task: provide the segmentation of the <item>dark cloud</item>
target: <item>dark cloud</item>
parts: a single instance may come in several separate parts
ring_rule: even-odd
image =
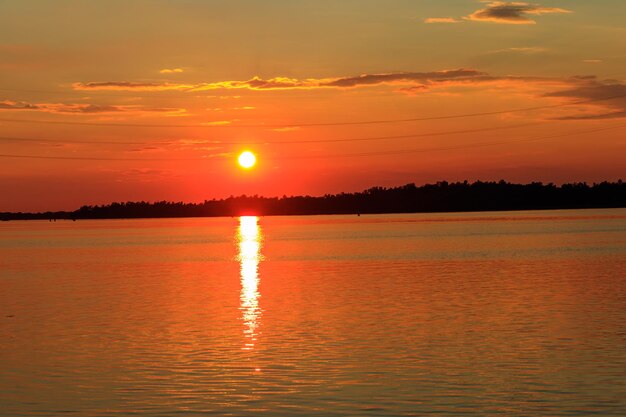
[[[345,89],[381,85],[398,86],[397,91],[412,95],[459,86],[496,89],[504,92],[517,91],[540,97],[562,98],[565,103],[569,99],[582,102],[580,106],[564,107],[568,114],[563,118],[574,119],[591,119],[624,117],[623,113],[626,109],[626,98],[606,99],[616,96],[626,96],[626,86],[618,81],[599,81],[595,76],[555,77],[534,77],[506,75],[502,76],[492,75],[478,70],[462,68],[451,70],[424,72],[397,72],[366,74],[348,77],[311,78],[301,79],[278,77],[266,79],[255,77],[247,80],[221,81],[209,83],[189,84],[114,82],[80,83],[74,84],[74,88],[109,89],[155,91],[175,89],[192,92],[217,89],[282,90],[297,89],[307,90],[336,88]],[[70,105],[74,107],[54,108],[58,112],[94,113],[112,111],[133,111],[172,112],[178,109],[140,108],[132,106],[112,106]],[[521,13],[532,14],[555,13],[557,9],[521,3],[491,2],[488,7],[503,16],[515,9],[514,16]],[[529,55],[543,53],[544,49],[539,47],[518,47],[494,51],[494,54],[504,53],[525,54]],[[210,124],[227,124],[231,121],[210,122]],[[572,115],[571,110],[580,112]]]
[[[411,95],[416,95],[416,94],[424,92],[428,90],[427,86],[423,85],[414,85],[416,86],[403,87],[397,90],[400,92],[405,93]]]
[[[256,77],[246,81],[227,81],[215,83],[199,85],[197,89],[218,88],[246,88],[259,90],[264,89],[293,89],[336,88],[349,88],[382,84],[396,84],[401,83],[412,84],[418,82],[432,82],[432,81],[475,77],[485,75],[485,73],[469,69],[458,69],[453,70],[430,72],[405,72],[370,74],[363,74],[358,76],[322,79],[307,79],[301,80],[282,77],[278,77],[266,80]]]
[[[594,101],[591,109],[591,113],[584,113],[576,115],[571,115],[559,117],[560,120],[585,120],[622,118],[626,117],[626,85],[614,80],[608,80],[600,81],[594,76],[578,76],[568,79],[574,84],[573,88],[547,93],[542,96],[547,97],[559,97],[571,99],[577,101]],[[598,110],[603,111],[598,114]]]
[[[133,91],[154,91],[177,90],[196,92],[205,90],[222,89],[278,90],[290,89],[341,88],[346,88],[384,84],[397,84],[401,83],[412,84],[419,82],[432,82],[445,80],[476,77],[485,75],[485,73],[469,69],[458,69],[453,70],[430,72],[406,72],[371,74],[367,74],[351,77],[328,78],[318,79],[296,79],[284,77],[278,77],[267,79],[256,77],[242,81],[221,81],[209,83],[189,84],[155,83],[111,82],[100,82],[78,83],[73,84],[73,88],[79,90],[110,90]]]
[[[620,111],[607,113],[597,114],[592,114],[584,115],[586,114],[567,116],[562,116],[555,119],[562,120],[601,120],[622,118],[626,118],[626,110]]]
[[[480,9],[466,17],[467,20],[499,23],[508,24],[534,24],[537,23],[528,16],[530,15],[537,15],[559,13],[571,13],[571,11],[565,9],[553,7],[544,7],[536,4],[521,2],[511,2],[495,1],[488,3],[486,8]]]
[[[412,82],[427,82],[465,78],[472,78],[486,75],[486,73],[468,69],[460,69],[456,70],[431,72],[407,72],[379,74],[366,74],[355,77],[340,78],[332,81],[319,83],[323,87],[352,87],[366,85],[372,85],[385,83]]]
[[[2,101],[4,102],[0,102],[0,110],[35,110],[39,109],[38,106],[31,104],[23,102]]]

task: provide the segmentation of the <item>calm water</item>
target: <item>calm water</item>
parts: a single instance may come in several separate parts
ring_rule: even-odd
[[[500,213],[190,219],[123,220],[63,222],[10,222],[0,224],[0,416],[109,416],[120,415],[165,416],[227,415],[231,416],[504,415],[509,416],[626,415],[626,209]]]

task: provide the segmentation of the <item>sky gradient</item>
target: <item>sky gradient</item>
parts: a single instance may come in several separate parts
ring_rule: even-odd
[[[347,1],[118,1],[94,2],[60,1],[0,1],[0,211],[72,210],[82,205],[131,200],[170,200],[194,202],[240,194],[274,196],[358,191],[369,187],[458,180],[492,180],[562,182],[626,179],[626,1],[549,0],[536,3],[463,0]],[[246,171],[236,167],[236,155],[247,148],[259,157],[256,168]]]

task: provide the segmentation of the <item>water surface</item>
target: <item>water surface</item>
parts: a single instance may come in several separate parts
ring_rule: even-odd
[[[0,223],[0,416],[56,416],[71,413],[82,416],[138,415],[143,416],[315,416],[504,415],[509,416],[626,415],[626,210],[598,210],[345,216],[20,222]]]

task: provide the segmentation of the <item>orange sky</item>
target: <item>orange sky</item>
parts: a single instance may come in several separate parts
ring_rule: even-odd
[[[620,0],[557,0],[535,3],[462,0],[382,1],[141,1],[61,2],[1,2],[0,14],[0,211],[77,209],[80,205],[132,200],[177,200],[194,202],[244,193],[271,196],[359,191],[368,187],[469,179],[555,182],[615,180],[626,177],[626,28],[623,21],[626,3]],[[258,154],[258,166],[248,172],[236,167],[236,155],[246,148]]]

